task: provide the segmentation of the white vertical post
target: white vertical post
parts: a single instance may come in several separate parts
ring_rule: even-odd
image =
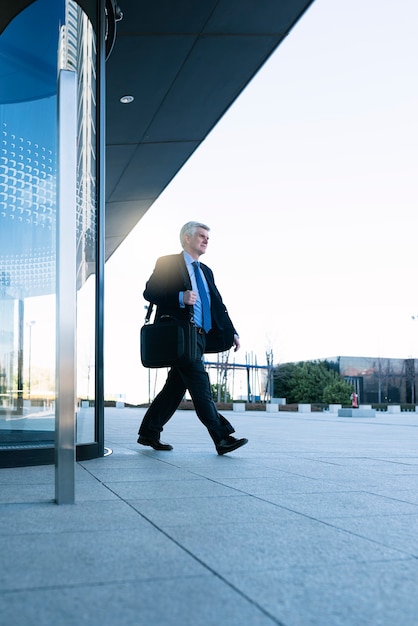
[[[75,72],[60,69],[58,81],[58,150],[57,219],[56,264],[56,339],[57,343],[56,360],[56,394],[55,439],[55,499],[58,504],[73,504],[75,500],[75,471],[76,453],[75,430],[76,394],[76,361],[75,357],[76,345],[76,162],[77,121],[77,76]]]

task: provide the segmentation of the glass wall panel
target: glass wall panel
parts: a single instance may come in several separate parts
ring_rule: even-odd
[[[77,172],[77,399],[77,424],[76,437],[77,443],[87,443],[95,441],[95,344],[96,338],[95,325],[96,319],[97,223],[96,124],[96,50],[94,33],[88,18],[75,3],[70,1],[68,5],[68,30],[74,51],[75,67],[78,77],[78,132],[77,143],[78,149]]]
[[[96,142],[96,56],[95,37],[89,20],[74,0],[37,0],[15,18],[0,36],[0,127],[1,131],[0,174],[0,448],[43,445],[53,445],[55,422],[55,309],[56,227],[57,75],[59,67],[77,72],[78,82],[77,244],[78,402],[77,441],[85,443],[94,441],[95,369],[96,245],[97,241]]]
[[[0,36],[0,114],[1,136],[0,177],[0,444],[30,444],[54,441],[55,359],[55,239],[56,213],[56,86],[59,29],[64,17],[64,3],[47,0],[38,0],[17,16]]]

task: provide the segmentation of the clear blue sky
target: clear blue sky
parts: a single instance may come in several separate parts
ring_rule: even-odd
[[[105,376],[106,393],[123,393],[130,402],[148,399],[147,373],[139,363],[139,331],[144,315],[143,289],[158,256],[180,251],[178,235],[181,225],[192,218],[210,224],[211,240],[204,261],[211,266],[231,316],[241,335],[242,349],[235,357],[244,363],[246,352],[265,365],[265,351],[272,349],[275,363],[340,355],[398,357],[418,356],[418,323],[411,316],[418,313],[417,277],[418,179],[418,85],[416,63],[418,56],[418,3],[412,0],[317,0],[106,265]]]

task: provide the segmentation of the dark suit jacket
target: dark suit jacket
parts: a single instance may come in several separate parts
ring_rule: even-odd
[[[193,289],[184,259],[183,253],[159,257],[157,261],[154,271],[147,283],[143,294],[145,299],[157,305],[155,321],[157,324],[162,315],[169,315],[177,319],[188,319],[191,307],[181,308],[179,304],[179,292]],[[199,263],[207,281],[211,298],[211,306],[212,328],[206,336],[206,347],[205,352],[210,353],[228,350],[233,344],[233,338],[236,331],[230,319],[220,294],[215,284],[212,270],[204,264]]]

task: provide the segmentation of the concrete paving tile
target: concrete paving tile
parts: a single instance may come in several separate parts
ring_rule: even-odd
[[[0,492],[1,503],[14,503],[23,502],[28,503],[49,502],[53,502],[55,498],[55,487],[54,480],[53,478],[47,483],[37,484],[35,483],[31,484],[23,483],[19,485],[14,484],[8,485],[3,484],[1,487]]]
[[[388,475],[389,476],[394,476],[405,477],[409,476],[418,478],[418,466],[414,464],[411,464],[395,462],[386,463],[378,460],[375,464],[371,464],[370,470],[374,473],[380,476]]]
[[[207,477],[225,482],[223,478],[260,478],[267,479],[270,477],[278,477],[283,475],[283,472],[266,466],[260,463],[250,462],[246,460],[245,462],[237,463],[238,462],[226,463],[221,462],[209,467],[204,463],[189,464],[185,462],[180,464],[192,474],[202,477]],[[229,457],[225,456],[219,459],[226,458],[232,459],[232,455]]]
[[[262,497],[270,495],[291,494],[299,493],[303,494],[327,492],[335,493],[336,491],[348,489],[345,485],[337,485],[330,481],[326,481],[321,479],[314,479],[286,474],[282,473],[281,475],[275,477],[247,478],[223,478],[222,483],[244,493]]]
[[[68,586],[0,594],[0,609],[4,623],[16,626],[26,626],[32,623],[42,626],[57,624],[64,626],[84,625],[119,626],[222,626],[273,626],[278,623],[268,616],[253,600],[249,600],[217,577],[211,574],[200,577],[186,576],[173,579],[164,579],[95,585],[89,585],[72,587]]]
[[[165,498],[181,497],[188,498],[194,498],[197,494],[200,496],[224,497],[229,496],[238,496],[241,494],[231,487],[226,487],[221,484],[205,479],[194,478],[185,480],[159,480],[127,482],[116,482],[110,481],[107,483],[108,487],[118,493],[119,496],[125,500]]]
[[[54,466],[36,466],[27,468],[5,468],[0,471],[0,498],[1,502],[48,502],[55,499],[55,470]],[[83,468],[77,464],[75,468],[75,475],[76,489],[83,491],[96,489],[100,487],[100,483]]]
[[[412,560],[345,564],[332,566],[325,569],[320,567],[306,568],[277,568],[262,572],[242,571],[233,571],[225,576],[230,582],[248,596],[261,604],[282,624],[289,626],[392,626],[396,624],[404,626],[417,626],[418,604],[416,589],[416,582],[418,578],[418,561]]]
[[[279,494],[267,494],[263,496],[266,500],[300,513],[319,519],[329,518],[335,516],[344,516],[351,517],[369,514],[381,515],[400,514],[418,514],[418,509],[417,505],[407,503],[365,492],[351,491],[338,491],[334,492]]]
[[[291,475],[295,475],[307,478],[321,480],[328,480],[336,483],[345,484],[354,482],[358,480],[365,479],[370,480],[370,473],[367,469],[355,468],[324,462],[320,460],[312,460],[297,458],[292,462],[288,462],[285,466],[283,463],[275,465],[275,469],[280,469]]]
[[[161,528],[167,529],[173,526],[201,526],[222,524],[243,523],[279,524],[283,520],[290,521],[297,520],[299,516],[267,502],[263,502],[250,496],[238,496],[233,498],[225,497],[198,497],[194,498],[171,498],[148,500],[143,499],[139,501],[131,500],[130,504],[148,519]]]
[[[114,482],[160,481],[174,481],[200,479],[199,477],[180,468],[170,465],[161,463],[157,466],[147,467],[144,468],[139,465],[135,467],[117,468],[99,468],[91,470],[92,475],[104,483]]]
[[[82,466],[81,465],[77,463],[76,465],[75,480],[76,484],[81,484],[79,483],[84,482],[88,483],[89,482],[93,483],[97,480],[96,479],[93,475]]]
[[[68,533],[82,533],[92,531],[104,531],[119,530],[129,528],[139,529],[142,523],[145,529],[149,524],[127,503],[118,499],[113,501],[107,501],[104,506],[102,501],[92,501],[82,502],[76,505],[58,506],[53,502],[32,504],[28,503],[0,505],[0,532],[2,536],[23,534]]]
[[[24,503],[55,502],[55,484],[53,479],[49,484],[32,484],[10,485],[2,485],[0,489],[0,495],[1,503]],[[76,477],[75,486],[75,497],[76,503],[88,500],[105,501],[117,499],[117,496],[102,483],[93,477],[87,479],[79,480]]]
[[[409,466],[413,468],[418,472],[418,456],[411,457],[399,456],[394,457],[392,454],[386,458],[368,457],[360,457],[353,455],[346,455],[344,456],[331,456],[323,457],[324,461],[330,462],[341,465],[347,465],[353,467],[367,468],[372,470],[375,469],[379,472],[379,467],[393,470],[397,464]]]
[[[385,481],[383,485],[382,483],[378,486],[373,488],[373,492],[379,495],[386,497],[394,498],[403,502],[412,503],[418,505],[418,487],[412,486],[411,488],[399,489],[399,485],[398,481],[394,482],[393,486],[389,485],[390,481]]]
[[[388,497],[397,497],[396,494],[404,491],[413,490],[418,490],[418,484],[415,478],[407,477],[390,476],[386,477],[382,480],[382,476],[371,475],[365,476],[354,480],[350,483],[340,483],[345,486],[346,490],[361,491],[378,495],[388,495]]]
[[[190,472],[199,474],[200,473],[211,474],[213,471],[215,474],[226,475],[234,474],[243,475],[252,475],[254,470],[259,467],[263,468],[263,466],[259,461],[255,462],[246,457],[238,455],[239,450],[231,454],[221,456],[213,454],[208,454],[200,449],[193,451],[188,450],[181,452],[172,451],[173,453],[167,461],[169,464]],[[264,475],[266,470],[262,470]],[[243,452],[246,447],[242,448]]]
[[[46,465],[42,466],[38,466],[27,468],[2,468],[0,472],[0,484],[1,494],[4,485],[38,484],[42,483],[49,484],[54,484],[55,470],[54,465]]]
[[[334,526],[357,534],[361,536],[402,551],[406,554],[418,558],[418,513],[413,515],[365,515],[361,517],[331,517],[326,520]]]
[[[254,570],[267,568],[309,566],[315,565],[326,567],[336,563],[387,560],[396,560],[407,557],[400,551],[357,536],[353,534],[307,518],[302,518],[297,521],[282,521],[274,525],[245,523],[238,526],[230,524],[200,527],[180,526],[172,527],[166,532],[204,563],[221,573],[234,568],[241,570],[250,569]]]
[[[138,581],[162,577],[179,577],[185,575],[200,575],[206,571],[204,567],[166,536],[150,525],[147,529],[141,519],[138,526],[120,530],[104,531],[47,533],[40,535],[31,534],[0,537],[0,551],[2,555],[2,567],[0,571],[0,590],[5,591],[61,586],[69,586],[99,583]]]
[[[413,465],[417,467],[418,470],[418,455],[415,453],[416,454],[407,456],[403,454],[399,456],[394,456],[392,455],[387,458],[383,459],[379,459],[379,460],[391,462],[396,462],[403,463],[409,465]]]
[[[192,441],[178,442],[171,436],[167,437],[163,436],[160,438],[163,442],[171,444],[174,449],[168,452],[155,450],[149,447],[137,446],[136,449],[138,456],[144,455],[146,457],[163,461],[175,459],[177,456],[183,457],[184,455],[215,459],[217,458],[217,452],[211,440],[206,437],[205,441],[201,442]]]
[[[119,446],[114,450],[108,456],[89,460],[80,462],[79,465],[89,471],[98,468],[104,468],[108,467],[113,468],[138,467],[139,449],[131,450],[121,445],[117,445]],[[154,467],[161,459],[145,456],[141,456],[141,467]]]

